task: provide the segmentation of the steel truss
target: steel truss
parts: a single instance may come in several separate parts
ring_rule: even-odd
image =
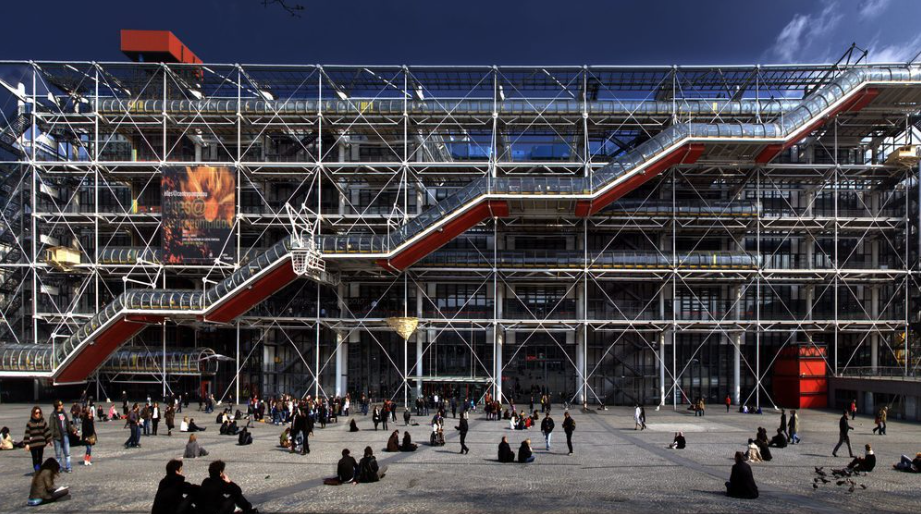
[[[908,95],[856,114],[842,113],[770,162],[755,164],[730,152],[672,168],[609,209],[578,219],[551,200],[537,215],[490,219],[401,273],[391,273],[357,257],[335,259],[338,280],[324,285],[299,282],[229,324],[216,326],[186,319],[143,332],[134,340],[172,346],[205,344],[237,357],[235,368],[218,375],[224,396],[250,391],[327,395],[364,392],[394,398],[422,394],[427,378],[468,378],[480,394],[514,395],[516,386],[543,385],[566,401],[673,404],[697,397],[773,406],[771,372],[782,349],[797,345],[826,348],[830,373],[900,368],[906,377],[918,373],[919,241],[913,241],[921,210],[918,170],[886,165],[885,159],[896,147],[916,143],[919,98]],[[719,67],[390,67],[209,65],[198,66],[81,62],[1,62],[25,85],[3,110],[5,135],[19,131],[3,169],[8,170],[0,227],[19,235],[2,243],[2,314],[8,342],[49,343],[65,337],[127,287],[207,288],[292,231],[285,205],[304,206],[317,234],[390,234],[457,189],[480,177],[591,177],[611,159],[678,123],[769,122],[845,70],[827,66]],[[236,169],[237,207],[233,260],[200,267],[162,263],[159,254],[159,176],[164,165],[222,164]],[[392,316],[418,316],[421,326],[408,344],[392,336],[385,321]],[[57,245],[76,248],[81,261],[65,271],[48,264],[44,254]],[[6,212],[17,197],[27,208]]]

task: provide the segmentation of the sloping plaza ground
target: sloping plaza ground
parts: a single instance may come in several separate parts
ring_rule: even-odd
[[[185,477],[198,484],[205,477],[210,460],[225,459],[228,476],[242,487],[247,497],[263,512],[469,513],[474,512],[741,512],[915,512],[921,503],[921,475],[893,471],[890,466],[902,455],[921,451],[921,425],[890,420],[887,437],[872,435],[873,420],[865,416],[856,418],[851,439],[855,453],[862,454],[865,442],[873,444],[879,463],[874,473],[855,479],[868,487],[851,493],[834,483],[813,489],[814,466],[843,467],[849,462],[844,447],[834,459],[830,453],[837,440],[837,413],[826,411],[800,411],[803,444],[773,451],[774,461],[753,465],[754,476],[762,493],[758,500],[734,500],[723,495],[735,451],[742,451],[761,425],[773,436],[779,421],[779,412],[748,416],[711,405],[705,418],[694,417],[691,411],[647,408],[648,430],[633,431],[632,409],[615,407],[603,412],[574,410],[577,426],[574,455],[568,457],[562,429],[562,409],[556,407],[553,412],[557,427],[551,452],[545,452],[540,430],[510,431],[507,422],[487,421],[479,410],[471,417],[468,455],[459,455],[458,435],[451,419],[446,420],[447,446],[428,447],[428,419],[408,428],[415,441],[423,445],[414,453],[387,454],[383,452],[389,431],[373,431],[370,416],[356,416],[361,432],[348,433],[348,417],[321,430],[317,425],[308,456],[292,455],[276,446],[283,427],[258,423],[253,430],[254,445],[237,447],[237,437],[219,436],[213,416],[198,412],[194,405],[184,411],[208,430],[198,436],[210,456],[185,462]],[[122,422],[96,423],[100,442],[94,449],[94,467],[83,467],[83,447],[73,448],[74,473],[61,475],[57,483],[71,487],[72,500],[28,509],[38,512],[148,512],[167,460],[181,456],[188,434],[163,435],[142,438],[142,449],[125,449],[122,445],[129,435]],[[23,450],[0,452],[0,512],[23,512],[29,490],[30,456]],[[377,484],[323,486],[322,479],[333,475],[342,448],[348,447],[356,458],[370,444],[382,465],[390,466],[386,478]],[[506,434],[514,451],[525,437],[531,438],[536,457],[534,464],[499,464],[496,460],[497,443]],[[30,405],[1,405],[0,426],[8,426],[18,441],[22,436]],[[675,431],[684,431],[689,445],[686,450],[667,450]],[[405,429],[401,418],[393,428]]]

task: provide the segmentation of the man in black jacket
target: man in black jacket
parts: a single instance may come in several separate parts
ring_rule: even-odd
[[[725,484],[727,488],[727,495],[734,498],[753,499],[758,498],[759,494],[757,486],[754,481],[751,467],[744,460],[745,458],[743,452],[736,452],[735,457],[735,463],[732,468],[731,473],[730,480]]]
[[[503,436],[498,448],[498,459],[500,463],[506,463],[515,462],[516,458],[515,452],[511,450],[510,446],[507,440],[507,437]]]
[[[569,452],[568,454],[572,455],[573,451],[572,440],[572,434],[575,429],[575,422],[571,416],[568,410],[564,412],[564,417],[563,428],[566,435],[567,440],[567,444]]]
[[[224,473],[225,465],[224,461],[218,460],[208,465],[209,477],[204,480],[199,490],[196,504],[199,514],[230,514],[234,512],[235,506],[240,508],[244,514],[258,514],[258,510],[254,508],[245,498],[240,487],[229,479]]]
[[[354,481],[356,477],[356,471],[358,468],[358,462],[350,455],[350,451],[347,449],[342,449],[342,456],[337,465],[337,476],[341,483],[348,483]]]
[[[465,409],[462,414],[457,428],[460,434],[460,440],[461,448],[460,453],[463,454],[469,453],[469,448],[466,446],[465,441],[469,429],[468,418],[467,420],[468,415]]]
[[[166,466],[166,476],[160,481],[152,509],[152,514],[183,514],[192,511],[200,486],[186,482],[182,472],[183,462],[177,459],[171,459]]]
[[[848,413],[846,409],[839,421],[839,440],[833,451],[833,456],[837,458],[837,452],[841,445],[846,443],[850,457],[854,458],[849,438],[849,431],[854,429],[848,424]]]
[[[296,439],[298,434],[302,435],[303,441],[301,449],[301,454],[303,455],[310,452],[307,440],[308,436],[308,425],[309,417],[306,413],[303,407],[297,407],[294,416],[292,417],[290,434],[291,442],[291,453],[296,453]]]
[[[550,414],[548,410],[541,424],[541,431],[545,438],[546,446],[546,451],[550,452],[551,448],[551,444],[552,432],[555,427],[555,424]]]

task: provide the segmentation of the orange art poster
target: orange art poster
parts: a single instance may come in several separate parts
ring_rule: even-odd
[[[234,249],[231,237],[235,214],[236,177],[234,171],[228,167],[199,166],[167,167],[162,170],[162,233],[161,237],[164,263],[213,263],[216,258],[231,259]]]

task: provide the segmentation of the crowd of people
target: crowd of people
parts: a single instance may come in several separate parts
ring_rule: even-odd
[[[107,410],[94,404],[91,398],[83,398],[66,411],[62,401],[55,401],[47,417],[39,405],[31,409],[23,440],[16,442],[7,426],[0,429],[0,450],[24,449],[31,454],[33,474],[28,503],[34,505],[57,501],[70,495],[69,488],[55,485],[60,473],[72,473],[71,448],[84,446],[84,466],[92,466],[93,448],[98,442],[97,421],[123,421],[130,434],[125,447],[140,448],[141,438],[159,436],[161,420],[166,428],[166,435],[171,437],[176,417],[188,403],[187,395],[174,395],[159,402],[150,400],[129,405],[125,396],[121,415],[112,404]],[[278,443],[291,453],[310,454],[310,438],[317,427],[321,428],[349,416],[349,433],[358,432],[357,415],[370,416],[374,430],[396,422],[399,406],[388,399],[374,405],[366,395],[359,398],[357,411],[352,413],[351,398],[296,398],[285,395],[264,401],[254,396],[246,405],[246,413],[226,406],[215,417],[221,435],[237,436],[240,447],[253,444],[251,430],[255,421],[285,426]],[[223,461],[215,460],[209,467],[209,475],[200,486],[184,482],[181,460],[171,460],[154,501],[154,512],[175,512],[179,506],[194,506],[197,512],[231,512],[235,507],[245,512],[256,512],[237,485],[227,478]],[[432,409],[430,446],[445,446],[445,418],[448,413],[455,417],[461,455],[471,451],[466,442],[477,403],[465,398],[442,398],[434,395],[402,408],[405,429],[392,431],[384,449],[388,452],[415,452],[419,446],[413,440],[410,430],[413,413],[418,417],[431,415]],[[755,437],[748,439],[746,450],[736,452],[726,491],[728,495],[740,498],[757,498],[759,494],[751,465],[775,459],[772,451],[800,443],[801,421],[796,411],[781,410],[779,425],[771,436],[765,427],[758,427]],[[544,441],[544,451],[551,452],[556,423],[550,402],[539,396],[541,411],[518,412],[513,402],[503,411],[501,404],[487,395],[481,400],[486,420],[508,419],[512,431],[539,429]],[[372,447],[366,447],[360,460],[353,458],[349,449],[344,447],[334,476],[327,482],[340,484],[376,482],[384,478],[388,467],[377,464]],[[863,456],[855,456],[851,450],[850,436],[856,408],[846,408],[838,422],[839,440],[832,453],[835,458],[841,446],[847,446],[851,460],[847,466],[835,471],[837,477],[873,472],[877,464],[876,455],[870,444],[866,444]],[[498,444],[497,460],[501,463],[535,463],[536,457],[530,437],[521,438],[516,453],[506,435]],[[188,416],[183,416],[178,430],[189,434],[182,458],[195,459],[210,455],[195,434],[206,430]],[[903,455],[893,468],[904,472],[921,472],[920,452],[913,458]],[[576,424],[569,411],[565,409],[561,426],[566,436],[569,456],[573,453],[572,439]],[[645,409],[638,404],[634,410],[634,430],[644,430],[647,422]],[[876,415],[874,434],[884,435],[887,409],[883,408]],[[689,444],[683,432],[677,432],[668,448],[684,450]],[[200,410],[208,414],[219,404],[210,395],[200,399]],[[696,416],[703,416],[703,401],[691,403]],[[44,458],[45,447],[54,447],[55,458]],[[533,395],[528,408],[535,406]]]

